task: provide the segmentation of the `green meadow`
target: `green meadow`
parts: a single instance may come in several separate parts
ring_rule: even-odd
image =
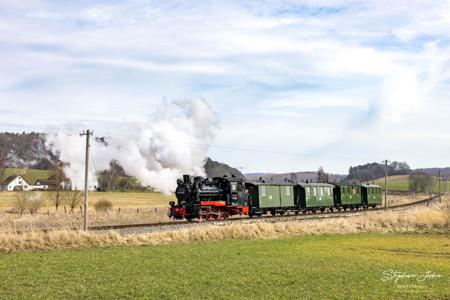
[[[450,240],[448,234],[435,235],[413,234],[354,234],[350,235],[332,235],[308,236],[263,240],[233,240],[156,246],[95,248],[77,250],[7,253],[0,254],[0,299],[28,299],[32,298],[55,299],[120,299],[141,298],[164,299],[327,299],[450,299]],[[399,279],[395,272],[405,275]]]

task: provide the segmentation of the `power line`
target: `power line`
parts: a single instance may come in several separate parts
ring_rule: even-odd
[[[97,170],[94,157],[91,147],[89,149],[92,163],[93,165],[96,176],[98,177],[97,174],[98,174],[98,170]]]

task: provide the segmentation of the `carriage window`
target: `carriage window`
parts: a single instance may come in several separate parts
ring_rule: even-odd
[[[308,197],[311,195],[311,191],[309,187],[306,187],[305,190],[307,198]]]
[[[260,195],[262,196],[266,196],[266,187],[265,186],[261,186],[260,189]]]
[[[321,196],[323,196],[323,189],[324,188],[320,187],[316,189],[318,189],[318,194],[319,198]]]
[[[324,196],[330,196],[330,188],[326,187],[325,189],[324,187]]]
[[[313,193],[312,193],[314,197],[317,196],[317,192],[316,188],[311,188]]]
[[[239,182],[237,184],[237,191],[240,192],[244,191],[244,188],[243,183]]]
[[[288,186],[286,186],[286,196],[290,196],[291,194],[290,187]]]
[[[236,191],[237,187],[237,184],[235,183],[231,183],[231,189],[233,192]]]

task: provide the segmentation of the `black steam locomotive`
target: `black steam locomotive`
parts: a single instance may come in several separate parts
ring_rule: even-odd
[[[233,215],[240,214],[248,214],[248,194],[245,188],[245,182],[241,179],[234,177],[215,177],[211,179],[200,177],[192,177],[188,175],[184,175],[182,180],[177,181],[177,188],[175,193],[178,203],[170,202],[169,217],[176,219],[185,219],[189,220],[196,219],[226,219]]]

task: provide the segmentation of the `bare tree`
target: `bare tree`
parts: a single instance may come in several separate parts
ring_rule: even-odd
[[[44,199],[42,198],[40,193],[35,192],[31,192],[27,206],[28,210],[29,210],[30,214],[36,214],[40,208],[44,205]]]
[[[65,202],[66,196],[62,190],[63,189],[58,189],[50,193],[50,199],[54,206],[55,206],[55,210],[58,211],[59,206],[60,206]]]
[[[54,190],[55,191],[50,194],[50,199],[53,204],[54,204],[56,212],[58,210],[59,206],[63,204],[65,200],[65,195],[63,191],[63,187],[62,185],[64,181],[65,183],[66,178],[63,170],[63,166],[61,162],[57,161],[54,161],[52,167],[53,174],[52,178],[55,180],[55,186]]]
[[[21,191],[16,193],[16,198],[15,207],[18,212],[22,215],[27,209],[30,201],[31,193],[27,191]]]
[[[9,153],[9,149],[6,144],[6,143],[1,140],[0,141],[0,181],[2,177],[3,177],[6,165],[7,157]]]
[[[435,181],[435,179],[431,175],[424,173],[415,173],[409,175],[409,187],[410,189],[414,194],[418,192],[430,193],[432,192]]]
[[[73,213],[75,208],[81,203],[83,192],[79,191],[81,190],[72,190],[68,191],[66,196],[67,204],[68,204],[70,208],[70,212]]]
[[[290,181],[293,183],[297,183],[298,179],[297,178],[297,174],[293,172],[290,174]]]
[[[328,179],[328,175],[324,170],[322,166],[318,169],[317,174],[317,181],[320,183],[327,183],[329,178]]]

